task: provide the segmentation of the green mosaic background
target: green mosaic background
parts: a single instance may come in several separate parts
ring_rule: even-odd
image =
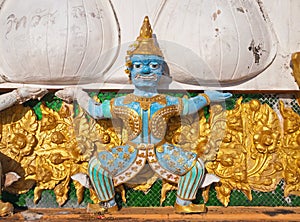
[[[232,192],[229,206],[300,206],[300,197],[292,195],[286,198],[285,198],[283,193],[284,187],[284,181],[281,181],[278,185],[275,191],[264,193],[265,192],[252,191],[253,200],[249,201],[243,193],[237,190]],[[126,207],[143,207],[160,206],[160,193],[162,185],[161,180],[157,180],[147,194],[140,191],[135,191],[132,189],[127,189],[126,192],[127,203],[122,202],[120,195],[116,196],[119,205]],[[50,190],[46,190],[42,193],[42,197],[38,204],[34,206],[33,199],[33,189],[28,192],[28,193],[20,195],[14,195],[3,192],[2,195],[2,200],[12,202],[16,207],[41,208],[52,208],[59,207],[55,200],[54,192]],[[276,110],[278,105],[279,97],[282,100],[281,96],[272,94],[234,94],[232,98],[228,99],[224,104],[227,109],[233,109],[238,98],[243,97],[243,102],[248,102],[253,99],[259,99],[261,103],[266,103]],[[25,106],[29,106],[33,108],[39,119],[43,118],[42,117],[40,108],[40,104],[43,102],[49,107],[57,111],[61,108],[62,101],[52,94],[49,94],[44,97],[42,101],[31,101],[26,103]],[[77,203],[76,191],[73,184],[71,182],[70,187],[69,200],[61,207],[70,208],[85,208],[89,202],[92,202],[89,197],[89,191],[85,189],[84,201],[80,204]],[[222,205],[216,196],[216,192],[213,187],[211,187],[207,206],[222,206]],[[291,106],[300,116],[300,108],[291,94],[288,99],[284,99],[284,104]],[[176,197],[176,191],[170,191],[168,194],[163,206],[171,206],[174,204]],[[98,98],[102,101],[121,95],[114,92],[109,92],[105,93],[99,93]],[[195,203],[202,203],[203,201],[201,194],[201,190],[200,189]],[[174,93],[171,95],[182,97],[184,93]],[[197,95],[197,93],[186,93],[189,97]],[[95,93],[91,93],[91,97],[95,95]],[[208,115],[208,110],[206,109],[206,115]]]
[[[275,191],[264,193],[265,192],[252,191],[253,200],[249,201],[243,193],[237,190],[233,191],[231,195],[229,206],[286,206],[291,207],[300,206],[300,197],[292,195],[284,199],[283,189],[285,184],[282,180],[278,185]],[[120,196],[117,193],[116,197],[118,204],[123,207],[151,207],[160,206],[160,192],[162,184],[160,179],[154,183],[154,184],[149,192],[146,194],[140,191],[135,191],[132,189],[127,189],[126,192],[127,203],[123,203]],[[14,195],[4,192],[2,196],[2,200],[12,202],[16,207],[41,208],[55,208],[59,207],[55,200],[55,195],[53,191],[49,190],[44,191],[41,199],[37,205],[34,205],[33,200],[33,189],[27,193],[20,195]],[[69,195],[69,200],[61,207],[66,208],[85,208],[87,204],[92,202],[89,198],[89,191],[85,190],[85,196],[84,201],[80,204],[77,203],[76,192],[72,183]],[[216,193],[213,187],[211,187],[209,196],[210,196],[209,200],[206,205],[209,206],[223,206],[216,197]],[[173,206],[176,198],[176,191],[170,191],[167,195],[166,199],[162,206]],[[204,203],[201,194],[201,190],[199,190],[195,203]]]

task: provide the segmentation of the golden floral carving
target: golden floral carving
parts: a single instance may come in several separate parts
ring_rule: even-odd
[[[292,195],[296,195],[300,196],[300,149],[299,151],[300,143],[300,116],[296,113],[290,108],[284,107],[283,102],[280,102],[280,111],[283,118],[283,125],[284,131],[282,139],[282,158],[284,166],[284,175],[286,186],[285,184],[284,194],[285,196]]]
[[[160,203],[161,207],[164,201],[165,201],[167,192],[171,191],[172,190],[177,190],[177,184],[173,184],[165,180],[162,180],[162,184],[161,195]]]
[[[244,130],[244,134],[249,135],[250,133],[250,138],[247,138],[245,145],[247,153],[247,171],[248,181],[252,189],[267,192],[274,190],[282,177],[282,172],[283,168],[280,157],[281,144],[280,146],[281,127],[277,113],[266,104],[262,104],[257,100],[253,100],[245,105],[244,110],[248,118],[246,127]]]
[[[298,85],[300,86],[300,52],[295,52],[297,53],[293,53],[292,56],[291,62],[293,70],[293,75]]]
[[[242,97],[237,102],[236,107],[232,110],[226,111],[226,125],[225,136],[221,144],[216,161],[206,164],[208,172],[213,173],[220,177],[220,181],[216,187],[217,195],[218,199],[226,206],[229,204],[231,191],[235,189],[240,190],[247,196],[249,200],[252,200],[251,190],[255,190],[267,192],[274,190],[279,182],[282,178],[282,174],[283,166],[280,159],[280,138],[281,128],[278,116],[267,104],[262,104],[257,100],[253,100],[248,103],[242,103]]]
[[[20,180],[7,188],[6,190],[13,193],[25,193],[35,185],[34,194],[34,202],[37,203],[44,189],[54,190],[58,204],[63,205],[68,198],[69,186],[71,180],[71,176],[80,173],[87,173],[88,162],[95,150],[103,149],[120,143],[111,122],[105,120],[97,122],[86,116],[82,109],[74,118],[73,105],[63,104],[61,109],[58,113],[42,104],[41,109],[43,117],[39,122],[31,108],[26,108],[22,106],[15,106],[1,112],[0,121],[1,136],[0,145],[1,154],[0,159],[4,164],[5,168],[5,172],[13,171],[17,173],[21,176]],[[84,188],[79,182],[74,181],[78,202],[83,201]],[[97,202],[96,196],[91,192],[92,199]]]
[[[257,100],[253,100],[247,103],[242,103],[242,97],[236,102],[236,107],[232,110],[225,111],[220,105],[212,105],[210,111],[210,117],[208,123],[200,112],[200,116],[189,116],[179,120],[170,123],[167,133],[166,140],[180,145],[186,149],[196,152],[200,157],[206,161],[206,167],[209,173],[213,173],[220,177],[220,181],[215,187],[218,199],[226,206],[229,204],[232,190],[240,190],[247,196],[249,200],[252,200],[251,190],[256,190],[266,192],[274,190],[279,182],[282,178],[283,166],[281,159],[281,127],[278,116],[274,110],[266,104],[262,104]],[[205,202],[209,197],[208,195],[209,187],[204,190],[203,195]]]
[[[84,112],[79,109],[79,113],[74,118],[73,105],[63,104],[61,109],[58,113],[50,109],[43,105],[41,107],[43,118],[40,125],[40,130],[38,134],[39,143],[35,151],[37,155],[36,168],[36,173],[33,177],[36,181],[35,193],[34,201],[36,202],[40,199],[41,191],[45,189],[53,189],[55,193],[57,202],[61,205],[65,203],[68,198],[69,184],[71,180],[71,176],[80,173],[87,174],[88,162],[94,152],[104,142],[110,141],[110,138],[101,140],[101,136],[99,136],[99,129],[102,127],[92,119],[86,116]],[[78,202],[83,201],[84,190],[83,186],[78,181],[74,181]]]
[[[252,197],[251,190],[269,192],[274,190],[281,179],[285,180],[285,186],[284,195],[300,195],[300,168],[300,116],[290,108],[286,108],[280,101],[280,111],[282,118],[281,124],[277,114],[268,104],[262,104],[257,100],[252,100],[247,103],[242,103],[241,97],[233,110],[225,110],[219,105],[211,105],[210,110],[210,119],[206,119],[202,110],[197,114],[181,117],[174,117],[169,120],[165,137],[165,141],[180,146],[184,149],[197,153],[205,162],[207,171],[220,177],[220,181],[215,187],[218,199],[226,206],[230,203],[230,196],[233,190],[241,190],[251,201]],[[4,164],[5,172],[13,171],[18,173],[22,178],[18,181],[5,189],[13,193],[25,193],[35,185],[34,198],[35,203],[40,199],[42,191],[46,189],[54,190],[59,205],[63,205],[68,198],[69,187],[71,176],[80,173],[86,174],[89,159],[98,151],[109,150],[113,147],[124,144],[128,139],[128,132],[122,126],[122,122],[118,120],[103,120],[95,121],[80,110],[74,117],[73,106],[63,103],[61,110],[57,112],[41,104],[43,118],[38,121],[32,109],[19,105],[0,112],[0,159]],[[176,185],[164,181],[161,196],[161,203],[163,202],[168,191],[176,189]],[[83,200],[84,187],[77,181],[73,181],[79,203]],[[155,181],[156,177],[154,177],[142,186],[130,185],[135,189],[147,191]],[[91,198],[95,203],[99,202],[96,193],[90,189]],[[204,201],[208,200],[209,187],[203,191]],[[119,187],[124,201],[126,201],[124,187]]]
[[[12,204],[7,202],[3,203],[5,202],[0,201],[0,217],[11,216],[13,214],[14,208]]]
[[[165,137],[165,140],[170,143],[178,145],[185,150],[186,150],[201,154],[207,152],[204,147],[208,140],[208,135],[210,131],[209,125],[206,120],[202,111],[197,114],[185,116],[179,116],[173,117],[169,120]]]
[[[34,162],[35,157],[34,150],[37,144],[37,140],[36,135],[38,127],[36,116],[32,110],[26,107],[26,108],[20,105],[14,107],[7,109],[1,112],[0,119],[0,125],[2,134],[0,142],[0,160],[2,164],[3,170],[3,174],[11,171],[17,173],[21,178],[20,180],[14,183],[10,186],[5,188],[6,191],[13,193],[25,193],[33,187],[35,181],[27,177],[31,174],[31,163]]]

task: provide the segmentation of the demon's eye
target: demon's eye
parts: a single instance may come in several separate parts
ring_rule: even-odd
[[[140,63],[134,63],[133,66],[133,68],[138,69],[142,68],[143,65]]]
[[[149,65],[151,69],[157,69],[161,66],[159,64],[155,62],[151,62]]]

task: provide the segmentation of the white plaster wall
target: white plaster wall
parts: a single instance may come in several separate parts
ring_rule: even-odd
[[[290,68],[290,64],[291,54],[294,52],[300,51],[300,28],[299,24],[300,18],[300,0],[262,0],[263,4],[275,31],[279,45],[277,55],[275,61],[264,72],[247,82],[233,87],[228,87],[224,89],[256,90],[298,90],[299,88],[292,75],[292,71]]]
[[[290,64],[290,58],[292,53],[300,50],[300,34],[299,19],[300,0],[256,0],[263,3],[264,8],[268,15],[276,35],[278,43],[278,49],[276,57],[272,64],[264,71],[255,77],[242,83],[226,86],[217,85],[217,87],[189,85],[173,82],[170,87],[176,89],[214,89],[216,88],[226,90],[281,90],[285,91],[294,90],[298,90],[298,86],[295,81],[291,73]],[[126,84],[127,78],[123,71],[124,69],[124,57],[129,43],[136,39],[143,19],[145,15],[149,15],[150,19],[157,17],[158,13],[165,3],[165,0],[112,0],[118,19],[120,27],[120,33],[122,45],[120,53],[114,65],[110,71],[106,76],[106,83],[85,85],[86,88],[94,88],[117,89],[131,86]],[[13,88],[21,86],[23,84],[7,83],[2,83],[0,88]],[[45,84],[41,87],[54,88],[61,88],[65,86],[47,85]],[[116,80],[122,82],[122,84],[115,84]],[[156,26],[155,21],[153,25],[154,33]]]
[[[187,89],[209,89],[238,90],[281,90],[283,91],[298,90],[299,88],[294,79],[290,65],[290,60],[292,52],[300,51],[300,28],[299,24],[300,18],[300,0],[262,0],[262,6],[267,13],[276,36],[276,41],[278,41],[278,49],[276,57],[272,64],[264,71],[255,77],[242,83],[225,86],[220,85],[216,87],[206,86],[200,86],[190,85],[174,82],[171,84],[170,88]],[[122,41],[124,43],[136,38],[142,20],[145,14],[155,19],[161,6],[162,8],[165,1],[161,0],[150,1],[148,0],[139,1],[131,0],[126,1],[117,0],[113,0],[114,5],[120,21]],[[137,6],[142,10],[134,10],[134,19],[129,15],[133,12],[125,9],[134,5]],[[118,76],[122,78],[122,73],[123,69],[121,69]],[[123,58],[119,58],[119,63],[123,63]],[[115,85],[110,86],[105,87],[115,87]],[[155,31],[155,22],[154,24],[154,33]],[[109,74],[113,76],[114,72]],[[194,23],[191,20],[191,25]],[[117,68],[115,71],[118,72]]]

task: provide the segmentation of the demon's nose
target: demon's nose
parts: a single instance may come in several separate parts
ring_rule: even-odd
[[[150,74],[151,72],[151,70],[149,66],[144,66],[142,70],[142,73],[145,74]]]

